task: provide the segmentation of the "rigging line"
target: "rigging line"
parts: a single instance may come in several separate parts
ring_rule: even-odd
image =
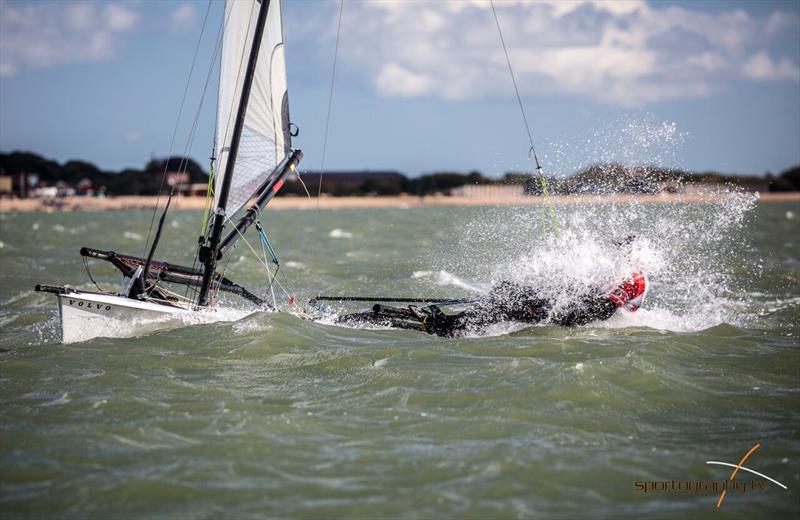
[[[242,66],[246,52],[248,48],[246,41],[242,48],[235,84],[234,83],[235,88],[234,92],[238,91],[239,82],[242,77]],[[225,261],[225,265],[216,286],[213,282],[213,272],[212,275],[212,280],[209,286],[212,296],[217,292],[229,264],[230,258]],[[228,115],[225,131],[221,145],[222,146],[220,156],[224,150],[230,128],[231,118],[234,115],[232,110]],[[253,13],[255,8],[256,2],[251,3],[251,9],[246,30],[244,34],[249,35],[253,17]],[[224,164],[226,168],[224,171],[220,170],[219,174],[228,175],[232,174],[227,169],[229,156],[227,156]],[[223,31],[222,38],[224,38],[224,33],[227,29],[227,25],[230,14],[224,18]],[[200,248],[196,248],[195,257],[193,263],[193,268],[199,257]],[[220,79],[221,81],[222,67],[222,57],[220,63]],[[249,46],[250,50],[257,43],[260,45],[260,42],[254,42]],[[208,77],[207,79],[206,88],[212,72],[210,68]],[[209,224],[207,232],[211,234],[211,228]],[[217,251],[212,251],[211,254],[217,254]],[[226,217],[230,223],[230,218],[226,216]],[[222,42],[220,39],[220,43],[222,46]],[[235,162],[233,166],[235,170]],[[236,99],[235,94],[233,99]],[[215,144],[216,142],[216,135],[215,137]],[[220,180],[223,178],[219,176]]]
[[[239,82],[242,77],[242,64],[244,64],[244,58],[248,48],[247,41],[242,47],[236,78],[234,85],[234,92],[238,91]],[[222,140],[219,159],[220,159],[225,149],[225,145],[231,125],[231,118],[235,116],[232,109],[228,115],[226,123],[225,132]],[[227,24],[233,9],[229,13],[226,4],[226,14],[224,17],[222,32],[219,42],[221,46],[224,34],[228,27]],[[247,27],[244,34],[249,35],[256,3],[255,1],[251,5],[250,15],[248,19]],[[223,165],[226,167],[225,170],[218,169],[218,178],[222,181],[221,175],[231,175],[227,170],[228,160],[227,156]],[[213,282],[209,285],[209,289],[216,292],[221,283],[221,279],[215,288]],[[193,262],[193,268],[199,257],[199,248],[197,248]],[[222,79],[222,58],[220,61],[220,82]],[[207,233],[211,233],[210,223],[206,223]],[[228,265],[230,258],[228,258],[223,269],[223,274]],[[219,123],[219,113],[217,113],[217,123]],[[249,48],[251,49],[256,42],[253,42]],[[215,146],[216,144],[216,129],[215,130]],[[209,71],[209,79],[211,74],[211,68]],[[236,99],[235,93],[233,99]],[[217,254],[213,252],[211,254]],[[218,103],[219,106],[219,98]]]
[[[497,28],[509,71],[524,124],[530,144],[529,157],[532,155],[536,169],[539,175],[542,192],[550,216],[552,228],[556,237],[559,238],[559,229],[554,209],[551,202],[547,185],[535,148],[531,131],[516,80],[507,47],[493,0],[490,0],[490,5]]]
[[[228,216],[225,216],[226,220],[232,225],[234,226],[234,230],[236,230],[240,237],[248,247],[258,261],[258,262],[262,264],[269,273],[269,268],[268,264],[262,260],[260,256],[253,247],[243,234],[239,230]],[[291,298],[291,296],[286,290],[277,278],[273,276],[273,280],[278,284],[279,288],[283,291],[287,298]],[[277,275],[278,270],[276,268],[275,275]],[[230,260],[230,257],[227,259]]]
[[[532,134],[529,125],[521,98],[511,63],[508,51],[496,11],[493,0],[490,0],[490,3],[492,11],[506,59],[507,65],[512,81],[515,92],[529,140],[530,145],[536,165],[537,170],[542,169],[538,161],[538,157],[535,151]]]
[[[271,274],[269,270],[267,270],[269,282],[269,293],[271,294],[274,308],[277,310],[278,307],[273,285],[273,280],[274,278]],[[266,265],[267,259],[267,251],[264,245],[264,239],[266,235],[264,234],[259,221],[257,229],[259,232],[260,241],[261,239],[262,252],[264,256],[264,262]],[[276,258],[274,252],[272,253],[273,258]],[[277,268],[275,274],[277,276]]]
[[[213,196],[215,176],[214,167],[218,159],[216,152],[217,148],[217,134],[216,130],[219,125],[219,106],[215,113],[214,136],[210,161],[210,169],[206,200],[206,208],[201,225],[201,235],[204,236],[209,231],[210,219],[209,213]],[[217,40],[212,61],[207,80],[210,78],[217,57],[220,53],[223,43],[224,33],[227,28],[231,13],[227,13],[223,12],[223,19],[218,31]],[[219,77],[220,84],[222,80],[222,67],[220,58]],[[236,82],[238,86],[239,77],[237,72],[237,78]],[[195,256],[195,263],[197,260],[197,253]],[[249,31],[249,21],[248,23],[248,33]],[[224,147],[224,142],[220,145]],[[219,171],[218,166],[215,170]],[[227,136],[227,129],[225,137]]]
[[[204,101],[213,71],[214,66],[218,54],[219,46],[217,46],[211,61],[197,110],[195,114],[189,137],[188,138],[184,149],[182,161],[182,168],[179,168],[179,173],[185,173],[188,169],[188,156],[189,150],[193,144],[196,134],[199,122],[199,117]],[[182,190],[183,181],[182,176],[179,176],[178,191]],[[220,43],[218,39],[218,44]]]
[[[93,277],[90,271],[87,261],[86,257],[82,256],[82,258],[85,268],[85,270],[89,278],[98,290],[98,291],[103,292],[103,291]]]
[[[178,176],[177,191],[179,195],[182,190],[183,184],[183,174],[187,173],[189,160],[188,154],[195,138],[198,126],[199,118],[207,92],[208,87],[213,70],[218,48],[217,46],[211,60],[206,78],[198,105],[192,123],[178,168]],[[162,224],[168,210],[169,204],[176,192],[176,185],[173,184],[170,191],[168,202],[164,209],[162,216]],[[210,3],[207,9],[203,27],[205,27],[210,8]],[[168,167],[169,161],[169,157],[166,164]],[[153,249],[155,249],[155,239],[154,241]],[[219,42],[219,35],[217,41]]]
[[[148,246],[156,216],[160,197],[168,170],[169,162],[173,149],[177,133],[192,77],[206,25],[212,2],[212,0],[208,0],[208,3],[205,16],[199,37],[196,46],[192,62],[184,90],[178,114],[171,139],[168,156],[164,166],[164,170],[157,195],[156,202],[150,224],[147,237],[144,246],[143,255],[147,252]]]
[[[233,9],[228,10],[226,7],[224,14],[223,20],[218,33],[217,44],[215,48],[214,55],[208,73],[201,100],[201,105],[206,92],[213,71],[213,67],[223,45],[224,34],[228,29],[228,25]],[[227,140],[231,125],[231,118],[235,116],[234,112],[230,111],[227,118],[224,135],[221,144],[220,157],[216,157],[217,134],[215,130],[214,141],[212,151],[212,162],[220,159],[225,150],[225,144]],[[242,48],[236,78],[234,85],[234,92],[237,92],[242,78],[242,65],[249,46],[246,41]],[[253,18],[256,2],[252,2],[247,27],[244,34],[249,34]],[[205,229],[204,233],[210,232],[209,224],[211,216],[209,215],[209,220],[205,222],[201,222],[201,228]],[[199,114],[198,109],[192,131],[195,132]],[[197,249],[193,262],[193,268],[198,260],[199,249]],[[221,58],[219,71],[220,77],[220,83],[222,80],[222,60]],[[215,126],[219,124],[219,109],[215,117]],[[223,172],[220,168],[217,168],[217,177],[221,174],[227,174],[227,171]],[[209,182],[209,187],[213,189],[212,179],[210,177]],[[210,192],[207,192],[207,204],[209,198]],[[222,165],[227,166],[227,159]],[[193,143],[194,134],[191,137]],[[187,149],[191,144],[187,143]],[[212,174],[213,172],[213,162],[212,164]]]
[[[213,195],[215,180],[215,167],[217,159],[217,146],[218,140],[217,129],[219,126],[219,100],[218,105],[215,111],[214,126],[211,155],[209,159],[209,175],[206,194],[204,212],[200,225],[200,230],[199,235],[201,241],[206,235],[210,224],[209,215],[213,199]],[[222,44],[222,40],[227,23],[226,8],[223,7],[223,19],[218,31],[217,39],[212,64],[216,63],[216,57]],[[220,59],[220,66],[218,70],[218,86],[222,81],[222,68]],[[196,253],[194,262],[198,261]]]
[[[306,194],[308,199],[311,199],[311,197],[308,189],[305,183],[302,179],[299,173],[295,170],[295,175],[297,179],[301,184]]]
[[[214,163],[215,159],[213,157],[210,159],[208,180],[206,187],[206,193],[203,216],[201,219],[200,227],[198,235],[201,236],[205,235],[210,209],[210,204],[213,193],[214,167]]]
[[[218,294],[218,290],[221,285],[230,262],[231,258],[229,257],[224,260],[224,264],[222,272],[216,271],[219,276],[219,278],[216,283],[216,285],[212,279],[211,285],[215,287],[213,287],[214,295]]]
[[[210,62],[205,85],[204,84],[203,96],[204,98],[218,56],[219,56],[222,45],[222,41],[224,36],[224,32],[231,14],[229,13],[223,17],[222,22],[219,27],[214,50],[211,62]],[[208,197],[211,193],[213,189],[213,183],[214,174],[213,165],[216,158],[212,157],[211,169],[210,171],[208,184],[207,199],[206,204],[209,205]],[[204,228],[207,227],[207,222],[202,222],[201,224]],[[213,141],[216,146],[216,134]],[[212,156],[215,155],[214,150],[212,150]],[[218,112],[215,119],[218,121]],[[201,229],[202,234],[206,232]]]
[[[276,269],[276,270],[273,277],[274,284],[275,282],[281,290],[290,302],[291,302],[294,297],[287,292],[287,291],[281,283],[277,278],[277,274],[280,269]]]
[[[334,56],[331,73],[331,78],[329,92],[326,120],[323,139],[321,160],[316,209],[319,210],[319,201],[321,194],[322,184],[327,146],[329,126],[331,116],[335,79],[336,69],[338,58],[339,47],[344,0],[340,0]]]
[[[203,98],[207,88],[217,60],[217,58],[220,54],[223,42],[224,33],[230,18],[230,13],[223,13],[223,18],[219,27],[214,50],[207,75],[206,82],[203,92]],[[212,182],[213,166],[212,171],[209,177],[208,186],[209,186],[206,199],[206,205],[210,206],[210,197],[213,186]],[[192,265],[193,270],[197,265],[199,249],[196,249]],[[201,222],[201,233],[205,234],[205,230],[208,226],[208,222]],[[188,285],[184,294],[188,296],[189,289]],[[218,122],[219,115],[217,110],[216,122]],[[212,149],[212,155],[215,155],[214,151]],[[215,135],[215,146],[216,144],[216,133]],[[221,63],[220,65],[220,75],[221,73]]]
[[[273,263],[277,266],[274,273],[270,273],[269,268],[267,270],[269,281],[269,292],[272,296],[275,309],[278,308],[274,293],[274,284],[277,280],[277,277],[281,267],[280,263],[274,250],[271,245],[267,236],[263,229],[260,220],[257,223],[256,228],[259,234],[260,241],[265,261],[267,261],[267,250],[272,258]]]

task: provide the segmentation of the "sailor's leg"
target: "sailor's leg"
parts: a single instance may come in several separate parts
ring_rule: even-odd
[[[451,337],[464,328],[463,318],[464,313],[449,315],[442,312],[438,307],[432,306],[422,309],[414,307],[400,308],[376,304],[371,311],[349,314],[341,316],[336,320],[337,323],[352,324],[364,323],[402,329],[423,331],[433,335],[444,337]]]
[[[596,321],[603,321],[608,319],[616,312],[617,308],[616,304],[612,301],[605,297],[586,297],[579,303],[574,305],[554,316],[552,320],[555,324],[562,326],[571,326],[584,325]]]
[[[381,325],[388,320],[387,318],[376,314],[372,311],[365,311],[367,312],[354,313],[343,315],[336,318],[335,322],[348,324],[355,323],[369,323]]]
[[[425,316],[422,322],[423,330],[431,334],[443,337],[452,337],[465,328],[462,319],[465,313],[453,314],[446,314],[435,306],[431,306],[424,311]]]
[[[371,311],[349,314],[341,316],[335,321],[338,323],[352,323],[357,322],[364,323],[368,323],[399,328],[413,328],[416,330],[422,330],[421,326],[424,316],[420,311],[409,308],[399,308],[376,304]],[[420,326],[416,327],[407,326],[403,321],[409,321]]]
[[[367,311],[365,312],[348,314],[341,316],[336,319],[336,323],[345,324],[367,324],[409,330],[426,331],[421,321],[412,313],[402,316],[395,316],[374,312],[376,311]]]
[[[389,325],[393,328],[408,330],[413,330],[423,332],[425,332],[424,326],[419,322],[405,320],[395,319],[389,319]]]

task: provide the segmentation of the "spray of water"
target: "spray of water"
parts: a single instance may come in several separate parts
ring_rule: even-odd
[[[723,323],[743,324],[748,319],[737,311],[743,292],[737,273],[756,271],[758,266],[748,265],[742,252],[746,246],[739,235],[757,198],[728,186],[688,188],[681,180],[664,180],[663,169],[651,165],[666,162],[671,168],[676,165],[669,160],[684,137],[673,123],[654,123],[639,120],[617,125],[618,130],[597,132],[582,155],[584,161],[615,166],[597,169],[591,181],[582,185],[580,191],[597,197],[558,206],[556,210],[561,227],[560,240],[550,235],[537,207],[481,209],[465,228],[458,250],[466,254],[454,257],[450,254],[444,268],[485,289],[506,280],[536,287],[543,296],[554,302],[554,311],[574,303],[583,293],[613,288],[637,270],[646,273],[650,283],[650,292],[645,307],[635,314],[619,313],[604,326],[642,326],[674,330],[697,330]],[[685,194],[675,202],[660,202],[656,196],[633,197],[615,193],[634,182],[645,191],[651,191],[668,181],[670,190]],[[628,246],[620,247],[614,244],[630,236],[636,237]],[[565,144],[558,148],[560,152],[575,147]]]

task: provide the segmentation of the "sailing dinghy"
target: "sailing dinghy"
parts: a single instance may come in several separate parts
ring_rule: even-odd
[[[273,306],[252,292],[228,279],[217,269],[218,263],[254,223],[302,158],[302,152],[291,147],[287,86],[280,0],[227,0],[224,13],[216,133],[213,158],[213,211],[205,223],[205,232],[200,238],[196,258],[200,265],[194,268],[153,260],[172,195],[167,202],[148,254],[145,258],[85,247],[79,251],[84,258],[108,261],[118,269],[128,281],[123,293],[92,292],[61,286],[37,285],[35,290],[56,294],[58,301],[62,338],[65,344],[99,337],[122,337],[136,335],[165,327],[176,319],[185,321],[194,314],[218,311],[218,293],[227,292],[242,298],[257,310],[269,310]],[[187,287],[184,296],[170,290],[175,285]],[[188,297],[190,288],[196,291],[196,296]]]

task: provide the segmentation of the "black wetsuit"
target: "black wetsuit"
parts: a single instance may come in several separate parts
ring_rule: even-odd
[[[445,337],[455,336],[471,331],[478,331],[492,324],[506,322],[539,323],[549,319],[550,323],[562,326],[574,326],[611,318],[618,306],[599,290],[587,292],[570,305],[553,313],[553,301],[543,297],[535,288],[508,282],[502,282],[493,288],[488,295],[474,302],[470,308],[456,314],[447,314],[436,306],[399,308],[380,305],[375,305],[371,311],[341,316],[337,321],[341,323],[351,323],[364,322],[398,328],[418,330]]]

